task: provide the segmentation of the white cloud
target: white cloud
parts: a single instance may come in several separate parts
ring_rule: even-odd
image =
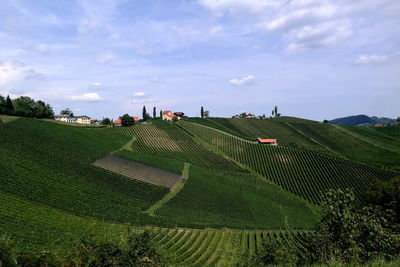
[[[216,26],[215,26],[211,28],[210,33],[211,35],[212,33],[212,35],[222,31],[223,29],[224,28],[220,25]]]
[[[0,65],[0,86],[6,85],[11,83],[17,81],[25,79],[38,79],[44,77],[44,74],[43,74],[28,66],[27,66],[23,63],[15,61],[8,61],[1,64]]]
[[[350,22],[346,20],[342,21],[335,21],[323,23],[315,25],[308,25],[298,29],[293,30],[289,33],[287,38],[288,42],[286,49],[287,52],[293,52],[302,50],[313,49],[317,49],[322,48],[326,46],[332,45],[341,41],[352,35],[352,27]]]
[[[100,87],[102,84],[99,82],[95,82],[91,84],[91,86],[96,87]]]
[[[374,64],[385,63],[394,60],[398,57],[400,56],[400,52],[394,52],[396,53],[388,54],[380,54],[382,55],[374,54],[366,54],[360,55],[355,59],[353,60],[353,64],[358,65]]]
[[[105,64],[115,61],[117,58],[117,56],[113,53],[106,53],[99,55],[97,58],[97,63]]]
[[[244,77],[240,79],[241,78],[235,78],[230,80],[229,83],[232,85],[238,86],[239,85],[247,85],[252,83],[255,77],[253,75],[249,75],[245,77]]]
[[[199,0],[198,2],[216,15],[221,17],[225,13],[232,15],[237,15],[247,13],[255,14],[263,12],[266,8],[275,6],[280,2],[276,0]]]
[[[144,92],[136,92],[132,95],[139,97],[142,97],[146,95],[146,93]]]
[[[67,97],[68,100],[81,101],[91,102],[95,102],[103,100],[103,98],[98,95],[100,94],[96,93],[85,93],[81,95],[72,95]]]

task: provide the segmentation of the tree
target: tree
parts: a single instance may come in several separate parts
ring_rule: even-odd
[[[0,95],[0,114],[5,114],[6,110],[6,101],[4,97]]]
[[[160,118],[162,118],[162,110],[160,110]]]
[[[200,110],[201,116],[201,118],[204,118],[204,109],[202,105],[201,107],[201,112]]]
[[[34,117],[37,118],[52,118],[54,117],[54,113],[51,106],[40,100],[35,103],[34,112]]]
[[[150,117],[146,110],[146,108],[147,107],[143,106],[142,115],[142,117],[144,121],[148,119]]]
[[[153,107],[153,117],[155,120],[156,116],[156,107]]]
[[[4,112],[8,115],[13,115],[14,113],[14,108],[11,98],[10,99],[9,95],[7,95],[5,106],[6,112]]]
[[[133,117],[128,114],[125,114],[121,117],[120,117],[122,125],[123,126],[130,126],[135,124],[135,122],[133,118]]]
[[[111,120],[108,118],[104,118],[101,122],[102,125],[110,125],[111,124]]]
[[[74,116],[72,115],[74,115],[72,111],[68,108],[65,109],[60,111],[60,115]]]
[[[325,119],[324,118],[323,123],[328,123],[329,121]]]
[[[276,117],[278,113],[278,108],[276,105],[274,108],[274,113]]]
[[[36,105],[34,100],[29,97],[25,96],[22,96],[14,100],[13,103],[15,115],[19,116],[28,117],[34,117],[35,114],[34,111]]]

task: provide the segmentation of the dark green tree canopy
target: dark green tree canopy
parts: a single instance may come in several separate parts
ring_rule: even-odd
[[[120,117],[122,124],[122,126],[130,126],[135,124],[135,122],[133,118],[133,117],[128,114],[125,114],[121,117]]]
[[[110,125],[111,124],[111,120],[108,118],[104,118],[101,122],[102,125]]]
[[[65,109],[60,111],[60,115],[74,116],[72,115],[74,115],[72,111],[68,108]]]
[[[201,107],[201,112],[200,110],[201,116],[201,118],[204,118],[204,109],[202,105]]]

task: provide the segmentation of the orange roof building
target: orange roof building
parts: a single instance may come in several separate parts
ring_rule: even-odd
[[[264,144],[277,145],[277,139],[267,139],[257,138],[256,141],[261,144]]]

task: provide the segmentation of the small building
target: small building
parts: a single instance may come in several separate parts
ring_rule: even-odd
[[[138,116],[134,116],[133,119],[135,123],[138,122],[140,121],[138,120],[140,120]]]
[[[68,115],[55,115],[54,118],[55,120],[63,122],[72,123],[76,123],[77,121],[76,117]]]
[[[384,124],[378,123],[379,124],[375,124],[374,127],[384,127]]]
[[[90,124],[97,125],[101,124],[100,123],[100,121],[96,119],[90,119]]]
[[[257,138],[256,141],[260,144],[276,145],[278,145],[277,140],[278,139],[267,139]]]
[[[184,117],[184,112],[174,112],[174,116],[175,114],[176,116],[181,118]]]
[[[113,121],[114,126],[122,126],[122,122],[119,118],[118,120]]]
[[[91,121],[90,117],[84,115],[82,116],[77,116],[76,118],[76,122],[80,124],[90,124],[91,122]]]
[[[167,121],[171,121],[175,118],[180,119],[180,116],[175,115],[175,114],[170,111],[163,111],[162,115],[162,119]]]

